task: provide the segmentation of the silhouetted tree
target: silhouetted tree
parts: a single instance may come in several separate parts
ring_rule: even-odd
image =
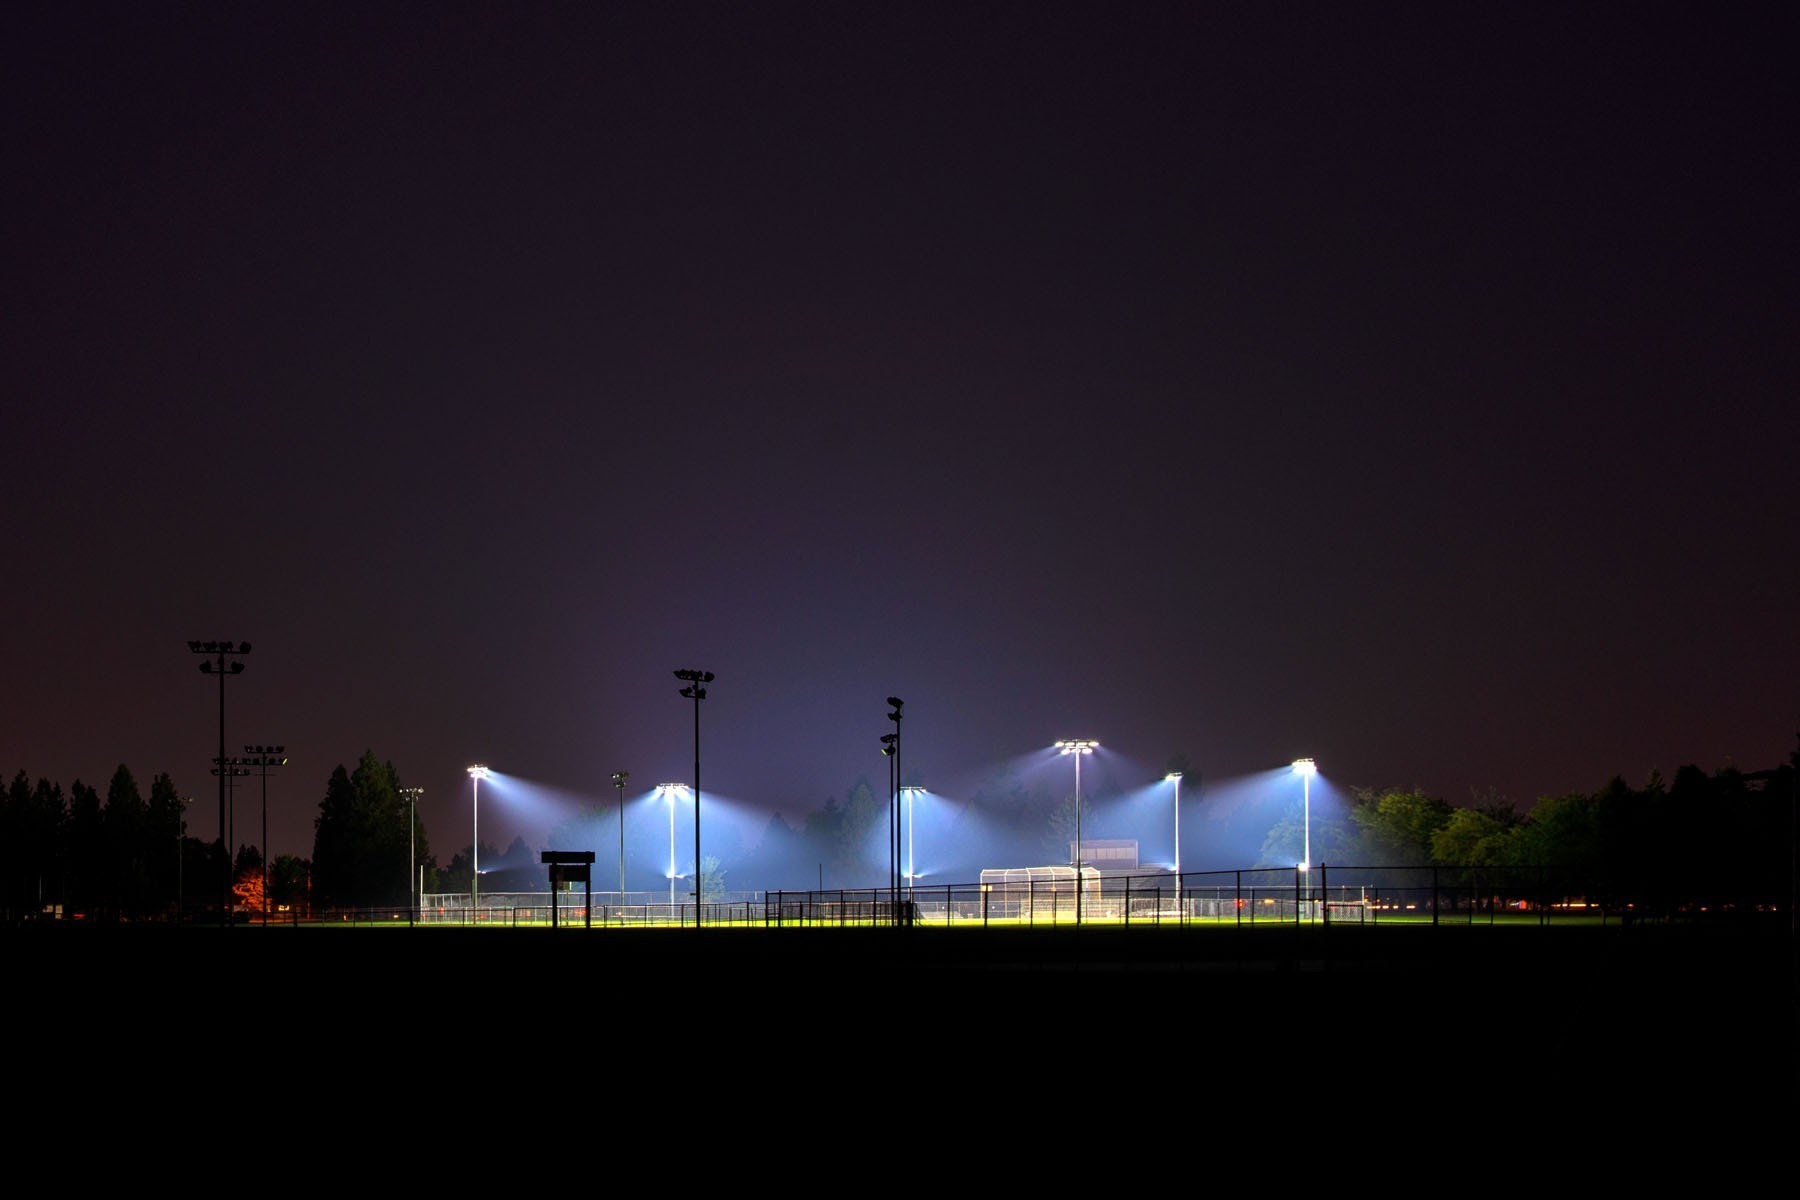
[[[98,914],[105,906],[110,890],[107,882],[109,867],[106,845],[103,802],[97,790],[78,779],[71,786],[65,839],[67,898],[73,911],[85,914]]]
[[[394,765],[382,762],[367,750],[353,773],[339,765],[331,776],[315,822],[315,840],[312,861],[313,904],[323,907],[360,907],[384,904],[405,904],[407,891],[408,810]]]
[[[26,772],[20,769],[0,797],[0,896],[9,920],[41,913],[46,906],[65,902],[65,869],[68,811],[61,787],[41,778],[34,787]]]

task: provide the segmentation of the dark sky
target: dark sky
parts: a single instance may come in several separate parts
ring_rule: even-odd
[[[1796,746],[1796,122],[1786,5],[1019,4],[8,4],[0,22],[4,108],[4,645],[0,770],[104,786],[119,762],[197,796],[194,831],[214,837],[218,693],[186,642],[243,638],[255,647],[226,693],[227,745],[284,742],[293,763],[271,786],[272,850],[304,854],[329,771],[371,749],[417,786],[439,859],[468,843],[470,761],[610,803],[612,770],[646,786],[692,774],[693,717],[672,670],[716,672],[701,714],[702,788],[798,820],[864,776],[885,787],[886,696],[906,699],[905,765],[948,796],[1061,737],[1099,738],[1122,780],[1155,778],[1174,753],[1215,781],[1314,756],[1334,787],[1415,785],[1456,804],[1492,789],[1518,803],[1683,765],[1771,767]],[[543,833],[483,804],[483,839]]]

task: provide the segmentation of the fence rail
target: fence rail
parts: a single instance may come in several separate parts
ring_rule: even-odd
[[[1526,922],[1667,920],[1707,909],[1704,905],[1650,905],[1631,898],[1599,897],[1561,890],[1553,868],[1340,867],[1322,865],[1309,872],[1291,868],[1253,868],[1207,872],[1114,874],[1087,881],[1077,902],[1073,878],[881,888],[738,892],[697,905],[691,899],[672,902],[644,894],[484,893],[475,907],[467,893],[428,894],[414,913],[402,906],[318,914],[324,919],[366,923],[513,927],[562,924],[611,928],[709,926],[807,927],[905,925],[937,926],[1194,925],[1232,926],[1333,924]]]

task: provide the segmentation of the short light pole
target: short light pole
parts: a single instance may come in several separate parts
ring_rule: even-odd
[[[424,788],[415,786],[398,789],[407,800],[409,807],[409,854],[407,876],[407,887],[409,918],[409,926],[416,924],[416,918],[418,906],[418,874],[416,844],[416,804]]]
[[[1082,919],[1082,893],[1084,885],[1082,856],[1083,852],[1080,780],[1081,776],[1081,757],[1092,754],[1098,745],[1097,741],[1085,739],[1060,741],[1054,744],[1061,755],[1073,755],[1075,760],[1075,809],[1076,831],[1074,852],[1075,884],[1075,923],[1080,926]]]
[[[890,868],[888,886],[891,894],[894,881],[893,877],[894,871],[893,859],[895,843],[894,824],[895,820],[894,809],[898,778],[896,757],[898,753],[898,730],[881,736],[882,747],[881,752],[887,763],[889,782],[889,813],[888,846],[890,854]]]
[[[240,659],[252,650],[249,642],[190,640],[187,645],[192,653],[206,656],[200,664],[201,673],[218,675],[219,681],[219,737],[217,762],[222,768],[225,764],[225,722],[224,683],[226,676],[240,674],[246,667]],[[225,849],[221,897],[220,925],[228,924],[233,870],[233,852],[227,845]],[[229,836],[226,817],[227,799],[227,776],[216,771],[219,776],[219,831],[221,843],[227,842]]]
[[[903,779],[901,760],[901,728],[903,700],[891,696],[886,699],[892,710],[887,717],[893,724],[893,787],[890,791],[889,838],[890,860],[889,886],[890,892],[890,912],[895,925],[903,924],[899,908],[900,836],[899,785]]]
[[[228,883],[235,883],[235,789],[237,779],[250,775],[250,769],[241,758],[219,758],[212,772],[226,787],[230,798],[229,807],[230,817],[225,830],[227,843],[226,870]],[[229,900],[226,907],[232,907]]]
[[[256,769],[262,780],[262,836],[263,884],[263,924],[267,923],[270,901],[271,872],[273,857],[269,849],[267,815],[267,780],[271,771],[288,764],[284,746],[245,745],[246,756],[244,763]]]
[[[479,843],[478,822],[479,800],[479,782],[489,776],[489,770],[485,765],[477,764],[467,767],[467,773],[472,780],[473,794],[472,823],[472,844],[471,861],[472,865],[471,888],[471,923],[478,923],[479,905],[478,897],[479,879]]]
[[[180,797],[177,808],[177,827],[176,832],[178,873],[177,878],[177,902],[176,907],[178,921],[185,921],[185,888],[184,883],[186,810],[194,801],[194,797]]]
[[[1299,866],[1303,877],[1309,882],[1310,858],[1310,780],[1316,773],[1316,764],[1311,757],[1295,759],[1291,768],[1303,779],[1303,851],[1302,860]]]
[[[675,676],[687,685],[679,690],[680,695],[693,701],[694,713],[694,778],[693,791],[695,835],[695,870],[696,930],[702,923],[704,878],[701,863],[700,805],[700,749],[699,722],[700,702],[708,696],[704,685],[713,681],[715,675],[709,671],[685,669],[674,671]]]
[[[625,857],[623,789],[630,772],[616,771],[611,776],[618,798],[619,862],[619,905],[625,904]]]

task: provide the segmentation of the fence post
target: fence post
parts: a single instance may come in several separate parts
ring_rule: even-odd
[[[1323,926],[1328,929],[1330,924],[1329,903],[1329,892],[1327,870],[1326,864],[1322,862],[1319,867],[1321,884],[1321,897]]]

